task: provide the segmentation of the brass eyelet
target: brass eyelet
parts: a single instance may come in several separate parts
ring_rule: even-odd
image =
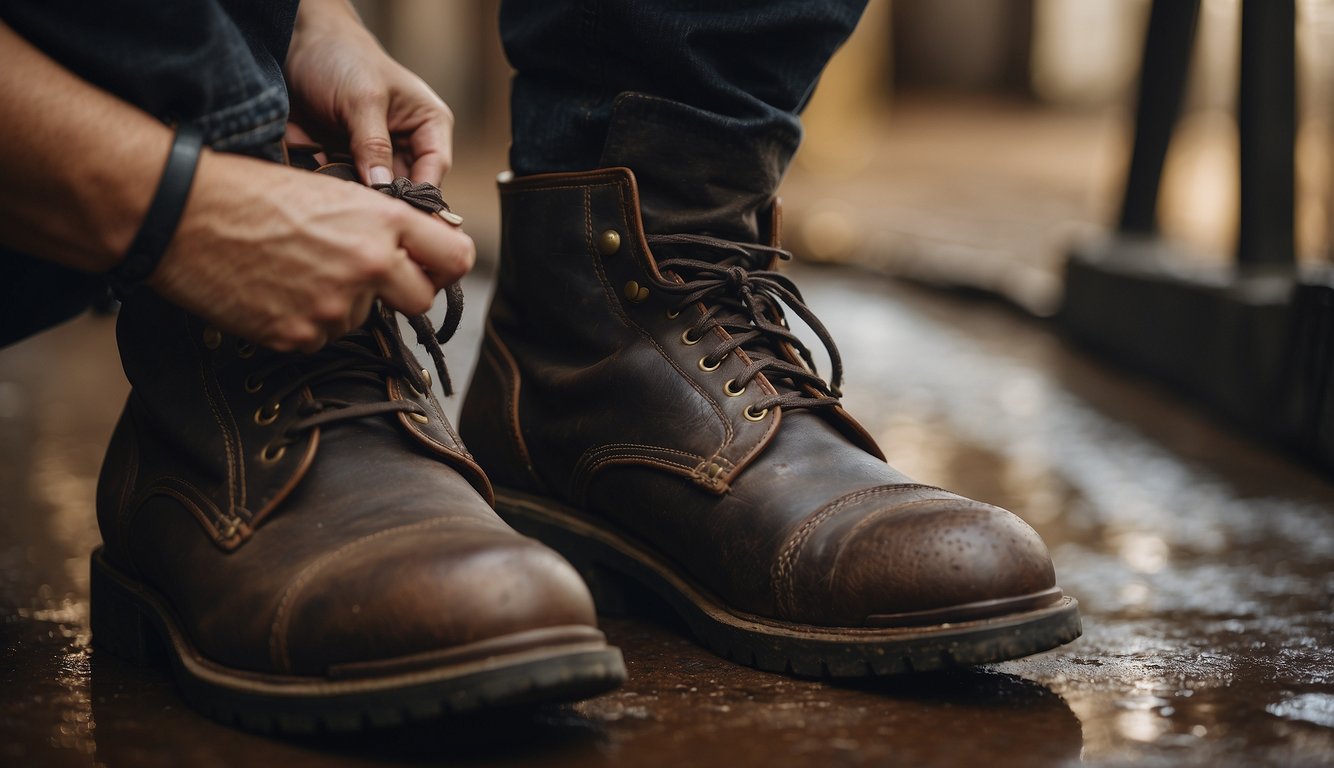
[[[724,384],[723,389],[724,393],[729,397],[736,397],[742,395],[746,391],[746,387],[743,386],[738,389],[734,388],[736,382],[735,379],[730,379]]]
[[[202,338],[205,347],[211,350],[215,350],[221,345],[222,339],[222,334],[218,329],[211,326],[206,326],[203,331]]]
[[[699,343],[700,338],[692,338],[690,335],[690,329],[687,329],[681,333],[680,339],[686,346],[693,346]]]
[[[433,380],[430,373],[426,368],[422,368],[421,371],[423,378],[424,383],[428,390],[433,386]]]
[[[286,449],[286,445],[281,445],[274,449],[272,444],[268,444],[261,450],[260,457],[261,461],[268,463],[273,463],[279,461],[285,453]]]
[[[627,301],[634,303],[642,303],[648,299],[650,292],[646,286],[640,285],[636,280],[630,280],[624,285],[623,294]]]
[[[757,422],[762,421],[766,416],[769,411],[768,407],[757,412],[753,411],[753,406],[747,406],[743,414],[746,419],[753,422]]]
[[[255,423],[262,426],[273,423],[278,417],[280,410],[280,403],[275,402],[264,405],[255,412],[254,417]]]
[[[704,356],[699,359],[698,366],[701,371],[710,372],[717,370],[721,365],[722,360],[714,361],[711,366],[708,363],[708,357]]]
[[[429,417],[424,414],[413,412],[408,412],[408,417],[414,421],[424,424],[429,422]]]
[[[239,339],[236,345],[236,353],[239,358],[243,359],[247,359],[251,357],[255,354],[256,348],[254,344]]]
[[[604,256],[610,256],[616,253],[620,249],[621,243],[621,235],[615,230],[609,229],[602,232],[599,236],[596,246],[599,253]]]
[[[677,310],[670,310],[666,312],[666,319],[673,320],[678,318],[681,313]]]
[[[256,379],[252,376],[247,376],[243,385],[246,392],[253,394],[258,392],[262,389],[264,384],[261,379]]]

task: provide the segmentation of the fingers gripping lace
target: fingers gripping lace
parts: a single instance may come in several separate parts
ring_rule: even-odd
[[[716,345],[707,355],[708,362],[717,362],[739,348],[750,361],[735,383],[742,388],[762,373],[781,393],[753,405],[757,409],[774,407],[799,408],[825,407],[838,405],[843,373],[842,359],[829,331],[806,304],[795,284],[785,275],[763,267],[774,258],[790,259],[790,252],[772,246],[734,242],[699,234],[646,235],[649,246],[684,246],[695,250],[704,249],[722,257],[712,261],[696,258],[658,258],[658,268],[670,279],[659,288],[679,297],[674,312],[699,303],[705,309],[688,332],[695,339],[719,327],[730,337]],[[831,357],[831,379],[827,382],[818,374],[810,348],[786,325],[784,306],[809,326]],[[782,352],[790,348],[804,365],[797,365]],[[673,274],[680,282],[671,281]]]
[[[424,369],[418,369],[392,322],[393,315],[375,309],[365,323],[312,355],[300,358],[295,364],[292,355],[279,355],[260,367],[247,379],[246,386],[256,388],[279,370],[296,364],[300,374],[270,395],[271,408],[305,386],[314,391],[335,380],[362,380],[382,386],[385,376],[399,377],[418,393],[429,393],[432,384]],[[309,429],[337,422],[402,412],[423,416],[428,415],[417,402],[406,399],[359,402],[316,396],[303,402],[298,413],[302,417],[289,427],[281,440],[269,446],[273,451],[295,442]],[[442,347],[456,332],[462,315],[463,295],[459,284],[446,288],[446,314],[437,330],[426,315],[409,316],[408,320],[417,340],[429,353],[446,396],[454,394]],[[428,183],[415,184],[403,177],[390,184],[374,185],[377,189],[429,213],[449,211],[439,189]],[[381,353],[375,334],[376,329],[392,345],[388,355]]]
[[[434,363],[446,396],[453,395],[452,382],[447,371],[442,347],[456,332],[462,316],[463,298],[461,287],[455,282],[446,289],[446,313],[439,330],[433,328],[428,317],[424,314],[409,317],[409,323],[416,334],[416,341],[427,349]],[[398,198],[428,213],[438,214],[452,210],[444,200],[440,188],[427,182],[415,183],[404,177],[399,177],[389,184],[372,185],[374,189]],[[414,386],[425,392],[429,385],[414,378]]]

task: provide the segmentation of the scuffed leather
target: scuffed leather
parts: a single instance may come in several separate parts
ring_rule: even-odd
[[[830,626],[860,626],[871,616],[922,611],[1029,594],[1053,587],[1054,571],[1044,544],[1026,524],[1005,510],[919,484],[888,466],[870,436],[841,409],[778,411],[757,422],[742,418],[746,405],[775,387],[761,374],[742,397],[726,397],[722,385],[745,366],[744,352],[733,352],[713,372],[698,365],[705,344],[689,345],[680,336],[705,307],[688,308],[672,319],[662,276],[644,238],[634,177],[628,169],[616,168],[584,173],[533,176],[502,182],[502,259],[481,358],[461,416],[460,428],[479,461],[501,485],[548,496],[582,510],[587,518],[647,547],[737,610],[796,622]],[[609,229],[620,234],[620,248],[608,255],[599,250],[600,235]],[[630,299],[624,286],[630,279],[649,290]]]
[[[98,488],[98,518],[109,562],[164,597],[192,643],[209,660],[232,668],[264,673],[321,675],[334,665],[380,661],[433,652],[530,629],[596,624],[591,598],[574,569],[548,548],[513,531],[497,517],[487,501],[491,486],[448,424],[433,396],[416,393],[397,376],[339,380],[301,389],[283,402],[274,424],[258,425],[252,415],[295,369],[277,372],[258,393],[245,391],[248,372],[278,353],[252,349],[229,335],[209,349],[202,322],[144,290],[127,301],[117,322],[122,361],[133,388],[108,450]],[[275,462],[261,460],[260,452],[295,420],[301,401],[313,394],[357,403],[410,397],[429,415],[425,425],[395,413],[327,424],[308,431]],[[384,330],[375,337],[384,355],[394,347]]]

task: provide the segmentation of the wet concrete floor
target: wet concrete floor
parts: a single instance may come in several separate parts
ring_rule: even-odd
[[[0,766],[335,765],[399,764],[804,766],[905,764],[1068,765],[1316,765],[1334,763],[1334,482],[1215,426],[1188,406],[1067,346],[1049,327],[991,304],[928,293],[841,269],[796,268],[810,304],[833,331],[848,362],[848,404],[878,438],[894,464],[920,479],[1011,508],[1036,527],[1054,552],[1060,581],[1083,605],[1085,636],[1071,645],[1036,657],[963,672],[834,685],[786,678],[733,665],[694,646],[671,622],[652,616],[606,619],[604,628],[625,653],[631,679],[623,689],[579,704],[429,723],[370,735],[287,739],[252,735],[218,725],[184,706],[163,670],[139,668],[89,647],[87,553],[99,541],[91,506],[101,454],[127,388],[114,349],[112,319],[89,316],[0,352]],[[468,381],[486,284],[474,277],[466,324],[449,348],[455,380]]]

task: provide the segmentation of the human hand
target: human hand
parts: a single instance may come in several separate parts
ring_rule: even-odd
[[[396,175],[439,186],[450,165],[453,115],[449,108],[423,81],[393,60],[359,21],[345,0],[302,0],[284,70],[293,102],[293,120],[326,146],[348,145],[360,176],[366,184],[389,183]]]
[[[206,151],[201,157],[193,190],[173,241],[148,282],[158,293],[223,330],[280,351],[314,351],[363,322],[377,296],[392,308],[410,314],[427,312],[437,291],[464,276],[476,258],[472,240],[459,229],[388,196],[353,183],[248,158]]]

